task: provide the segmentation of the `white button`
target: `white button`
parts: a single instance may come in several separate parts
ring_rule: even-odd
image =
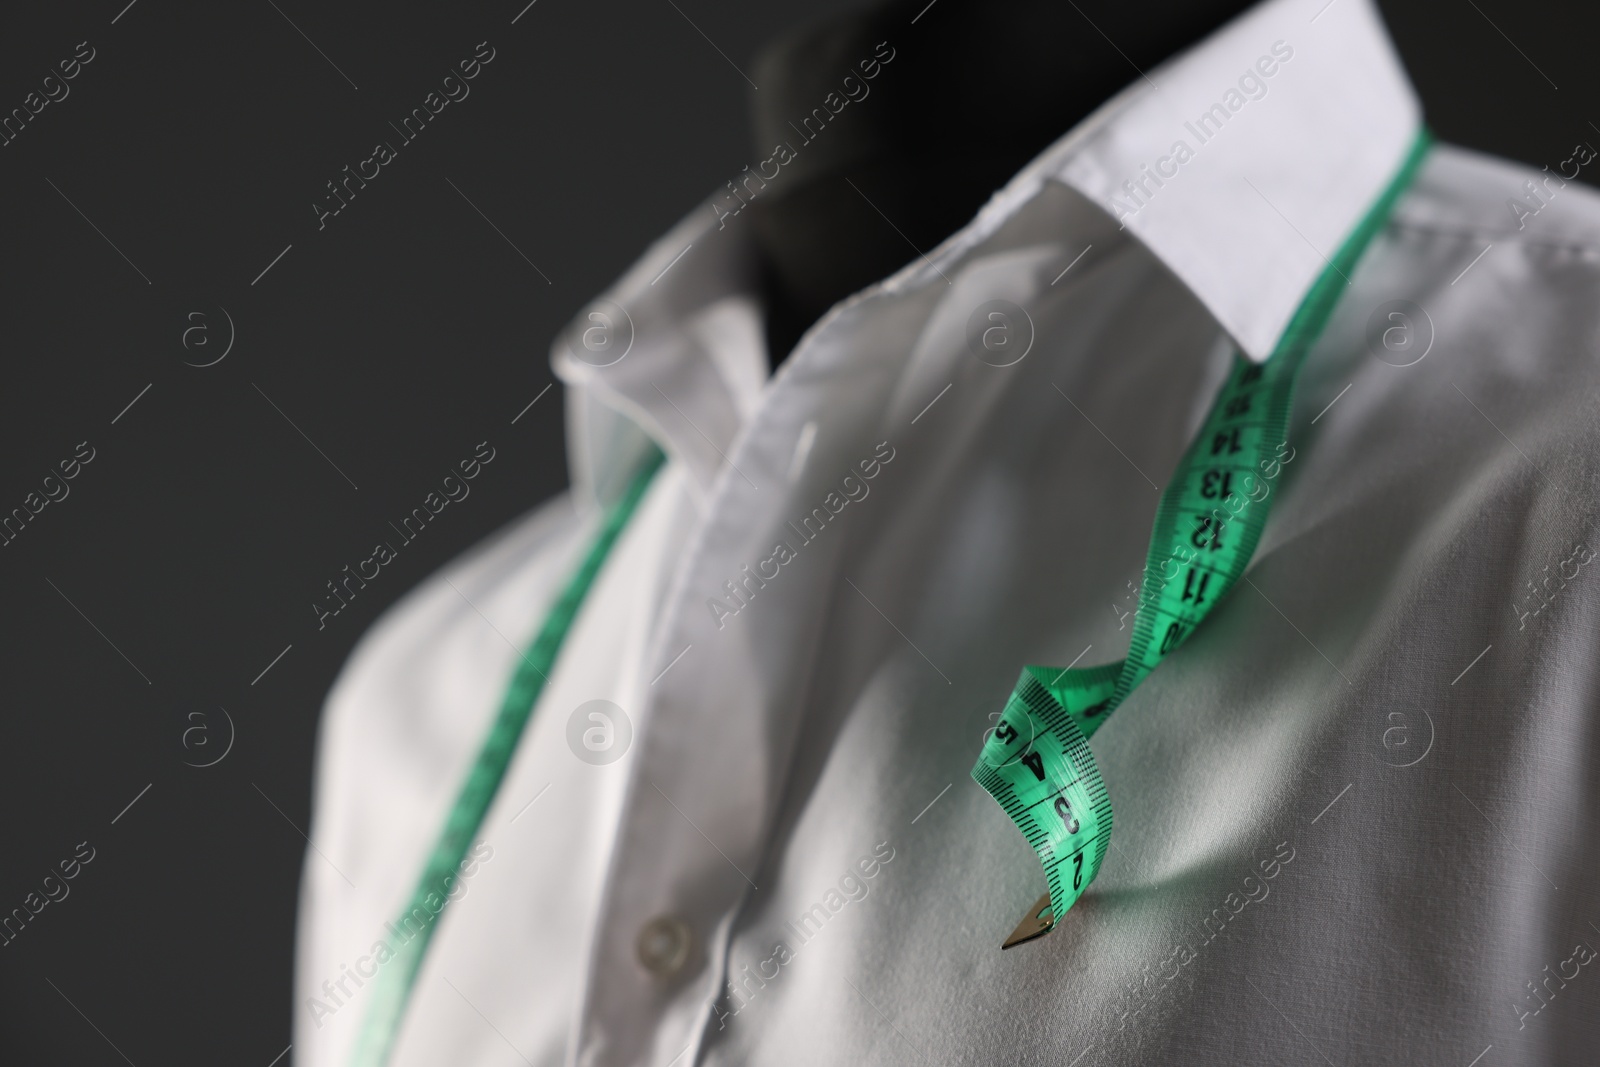
[[[641,928],[636,941],[636,952],[641,965],[652,975],[662,980],[678,974],[688,962],[692,946],[692,931],[684,921],[674,916],[662,915],[650,920]]]

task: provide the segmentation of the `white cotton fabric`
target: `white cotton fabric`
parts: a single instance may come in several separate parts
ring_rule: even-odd
[[[553,361],[568,385],[574,487],[417,588],[365,637],[329,697],[320,742],[299,937],[293,1057],[307,1067],[345,1064],[367,1004],[353,978],[404,904],[526,643],[653,438],[670,456],[580,611],[479,838],[492,849],[440,920],[396,1048],[396,1065],[617,1065],[1402,1063],[1446,1067],[1593,1062],[1600,1039],[1596,746],[1600,572],[1593,558],[1600,399],[1600,196],[1540,172],[1439,146],[1355,270],[1301,377],[1282,485],[1247,578],[1130,698],[1092,742],[1116,811],[1114,837],[1099,879],[1050,936],[1002,953],[998,945],[1045,887],[1037,858],[968,771],[1023,664],[1105,663],[1125,653],[1156,501],[1237,347],[1264,359],[1305,290],[1399,164],[1418,125],[1418,108],[1369,0],[1272,0],[1135,84],[1036,160],[942,248],[831,311],[768,382],[751,234],[702,206],[605,295],[633,324],[629,354],[603,368],[558,340]],[[1165,184],[1131,201],[1124,187],[1281,40],[1294,53]],[[628,753],[605,767],[580,761],[567,746],[568,716],[595,698],[621,706],[634,728]],[[638,964],[637,932],[654,915],[677,916],[694,932],[687,966],[665,979]],[[970,319],[991,300],[1023,308],[1007,341],[1032,343],[1012,366],[981,361],[968,343]],[[1399,352],[1381,343],[1395,301],[1410,302]]]

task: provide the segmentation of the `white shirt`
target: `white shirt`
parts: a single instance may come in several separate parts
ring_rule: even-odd
[[[475,866],[440,919],[396,1045],[395,1065],[1183,1064],[1400,1062],[1457,1066],[1592,1061],[1599,1033],[1597,795],[1595,509],[1600,196],[1561,180],[1594,157],[1553,160],[1545,173],[1438,146],[1361,262],[1301,376],[1283,485],[1250,570],[1237,588],[1092,741],[1116,811],[1116,832],[1099,879],[1050,936],[1002,953],[998,945],[1044,888],[1038,859],[968,772],[1023,663],[1092,665],[1124,654],[1157,499],[1237,348],[1265,359],[1308,286],[1399,165],[1419,126],[1419,108],[1369,0],[1271,0],[1132,84],[1018,174],[963,231],[827,314],[768,381],[751,232],[709,200],[664,238],[553,349],[568,398],[574,486],[419,587],[367,634],[330,695],[323,724],[299,935],[294,1056],[307,1067],[345,1064],[362,1019],[374,945],[401,912],[524,647],[653,438],[670,456],[587,597],[481,831]],[[666,976],[641,966],[639,931],[661,915],[690,930],[683,966]],[[596,699],[623,709],[606,764],[578,758]]]

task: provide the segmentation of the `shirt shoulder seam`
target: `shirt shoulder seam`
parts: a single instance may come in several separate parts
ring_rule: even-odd
[[[1555,251],[1576,252],[1600,256],[1600,242],[1590,244],[1530,239],[1518,233],[1469,226],[1452,226],[1391,216],[1388,225],[1393,228],[1457,237],[1491,240],[1497,243],[1514,242],[1525,247]]]

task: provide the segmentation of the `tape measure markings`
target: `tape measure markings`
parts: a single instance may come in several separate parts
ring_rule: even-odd
[[[1274,496],[1272,483],[1294,455],[1286,439],[1295,383],[1305,357],[1325,326],[1357,262],[1421,164],[1431,140],[1426,131],[1419,131],[1399,170],[1307,292],[1267,361],[1256,365],[1239,353],[1158,504],[1128,655],[1124,660],[1087,668],[1025,667],[971,774],[998,801],[1040,859],[1049,890],[1001,947],[1009,947],[1049,931],[1086,889],[1100,869],[1111,834],[1113,809],[1087,739],[1150,673],[1191,635],[1243,575],[1259,542]],[[1072,864],[1070,888],[1064,867]]]

